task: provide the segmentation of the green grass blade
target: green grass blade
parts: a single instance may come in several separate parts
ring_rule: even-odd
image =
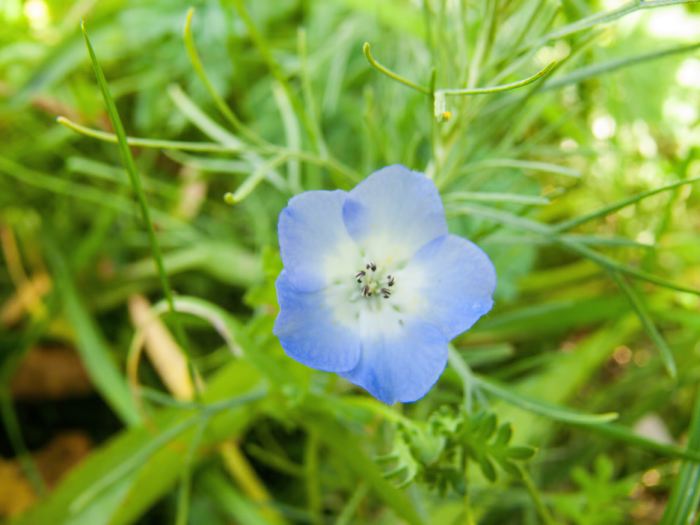
[[[335,525],[351,525],[353,522],[354,515],[358,509],[362,501],[366,497],[368,490],[368,486],[364,483],[360,483],[345,504],[342,510],[339,514]]]
[[[272,75],[282,87],[286,93],[295,111],[302,123],[306,132],[315,148],[320,153],[324,153],[323,142],[318,130],[314,124],[300,97],[294,92],[288,80],[288,76],[273,55],[269,47],[265,37],[258,29],[243,0],[228,0],[233,6],[239,15],[246,27],[251,40],[255,45]]]
[[[137,215],[138,211],[132,201],[114,193],[106,199],[104,191],[87,185],[76,183],[70,180],[37,172],[17,163],[0,156],[0,174],[16,179],[22,183],[61,195],[83,200],[103,207],[107,207],[127,215]],[[187,224],[160,210],[152,210],[155,218],[164,226],[175,227],[182,229],[188,228]]]
[[[142,218],[147,230],[152,256],[156,266],[161,286],[171,314],[176,338],[187,358],[188,366],[193,386],[197,384],[184,332],[175,314],[173,295],[163,261],[160,247],[151,218],[140,176],[136,168],[127,140],[125,131],[117,110],[116,105],[110,93],[106,79],[99,63],[83,22],[81,28],[97,81],[101,90],[108,114],[118,140],[118,145],[123,164],[127,172],[141,212]]]
[[[301,86],[301,95],[300,99],[303,105],[309,124],[313,129],[313,135],[317,151],[322,158],[331,157],[324,135],[321,123],[321,118],[317,108],[316,95],[313,90],[309,60],[306,29],[300,26],[297,30],[297,51],[299,62],[299,71],[298,73]],[[289,100],[290,104],[293,102]],[[284,90],[284,87],[280,86]]]
[[[188,447],[180,481],[180,486],[178,491],[177,510],[175,525],[187,525],[189,516],[191,483],[192,471],[197,450],[199,449],[203,434],[209,422],[209,417],[202,417],[198,424]]]
[[[75,332],[76,346],[87,371],[96,388],[122,421],[129,425],[134,425],[141,421],[130,391],[124,378],[114,364],[106,343],[95,322],[86,309],[74,285],[65,261],[52,241],[45,243],[46,251],[51,267],[56,286],[62,302],[65,313]]]
[[[200,271],[211,275],[221,281],[234,286],[249,286],[262,278],[262,270],[260,261],[254,254],[230,242],[214,241],[206,239],[201,239],[196,243],[170,251],[164,255],[164,264],[169,276],[189,271]],[[132,281],[157,277],[157,272],[153,267],[152,261],[146,258],[124,266],[123,275],[127,280]],[[220,265],[219,260],[226,260],[230,264]]]
[[[612,421],[618,418],[618,414],[613,412],[600,414],[587,414],[578,412],[568,408],[547,403],[521,394],[510,390],[510,389],[482,376],[471,376],[479,387],[488,392],[505,401],[518,407],[549,418],[556,421],[583,426],[597,425]]]
[[[506,168],[513,168],[539,172],[556,174],[574,178],[580,178],[582,174],[578,170],[564,166],[540,161],[531,161],[516,159],[495,158],[481,161],[472,164],[468,164],[464,169]]]
[[[122,168],[88,158],[77,156],[67,157],[65,165],[67,171],[87,176],[95,179],[109,181],[115,183],[120,186],[130,187],[130,182],[127,175]],[[146,192],[164,196],[175,200],[181,191],[175,184],[171,183],[163,182],[157,179],[150,178],[144,178],[143,183],[143,187]]]
[[[541,235],[548,236],[552,233],[549,225],[505,211],[500,209],[472,204],[461,203],[452,205],[448,208],[448,215],[452,214],[482,217],[507,226]]]
[[[700,461],[700,450],[692,449],[686,450],[680,447],[665,444],[645,438],[620,425],[608,423],[617,416],[613,413],[592,415],[579,413],[533,399],[513,391],[481,376],[472,376],[478,386],[513,405],[549,418],[578,427],[585,428],[614,439],[668,457],[688,459],[694,461]]]
[[[643,300],[630,284],[620,274],[618,270],[610,272],[613,279],[626,296],[637,314],[640,321],[650,337],[653,340],[659,351],[664,365],[671,378],[677,378],[677,369],[672,352],[665,340],[659,332],[654,323]]]
[[[700,498],[700,463],[696,462],[692,463],[685,463],[681,468],[680,473],[674,484],[663,516],[660,525],[691,525],[696,517]],[[694,409],[690,429],[690,433],[687,446],[687,451],[700,452],[700,390],[695,401]]]
[[[474,192],[460,191],[446,194],[444,198],[446,202],[457,201],[489,202],[504,203],[511,203],[531,205],[547,205],[551,203],[549,199],[545,197],[529,195],[525,195],[512,193],[488,192]]]
[[[672,458],[683,459],[696,462],[700,462],[700,451],[696,450],[685,449],[674,445],[668,445],[649,439],[643,437],[633,431],[621,425],[606,423],[608,424],[595,425],[586,427],[597,433],[632,446],[667,457]]]
[[[694,3],[696,0],[633,0],[616,9],[600,13],[596,13],[560,28],[549,33],[537,41],[535,45],[540,45],[552,40],[566,37],[578,32],[593,28],[601,25],[609,23],[640,10],[690,3]]]
[[[277,83],[273,85],[273,93],[282,121],[288,148],[292,151],[301,151],[302,142],[301,133],[299,123],[284,89]],[[288,180],[288,184],[292,193],[299,193],[304,190],[301,185],[301,181],[300,164],[298,159],[289,158],[287,166]]]
[[[202,414],[184,410],[178,407],[152,411],[149,426],[138,425],[122,431],[93,451],[54,488],[47,498],[16,519],[15,525],[35,525],[41,523],[74,523],[82,525],[94,525],[98,524],[123,525],[136,522],[140,516],[174,486],[186,461],[183,452],[191,441],[185,431],[192,433]],[[253,416],[250,405],[260,399],[261,378],[256,369],[244,360],[232,360],[211,378],[198,409],[209,415],[211,423],[202,437],[201,449],[210,449],[225,440],[238,437],[249,425]],[[114,507],[105,508],[102,500],[122,488],[121,495]],[[71,512],[77,501],[85,506],[83,512],[76,514]],[[116,484],[109,485],[102,481],[108,475]],[[128,499],[128,505],[123,504],[124,497]],[[100,480],[99,485],[95,491],[96,480]],[[113,471],[117,471],[120,476],[112,475]],[[173,446],[162,446],[172,442]]]
[[[561,239],[588,246],[602,246],[632,248],[647,250],[652,250],[656,247],[651,244],[642,243],[629,238],[613,236],[614,237],[579,234],[563,234]],[[484,237],[482,242],[493,244],[519,244],[526,242],[541,245],[547,245],[556,244],[556,240],[550,238],[531,235],[506,235],[498,233],[488,237]]]
[[[653,250],[656,246],[653,244],[648,244],[624,237],[612,236],[604,236],[580,234],[565,234],[561,238],[585,245],[593,245],[618,247],[633,248],[645,250]]]
[[[568,74],[549,81],[543,87],[543,91],[558,89],[571,84],[577,84],[590,78],[596,78],[609,73],[632,66],[675,55],[680,54],[688,53],[696,49],[700,48],[700,42],[695,44],[679,46],[661,50],[607,61],[583,67]]]
[[[566,248],[592,260],[604,268],[617,271],[660,286],[678,291],[695,295],[700,295],[700,290],[686,287],[621,263],[595,251],[569,237],[559,236],[552,226],[518,216],[502,210],[475,205],[460,204],[449,208],[448,211],[456,214],[475,215],[489,219],[510,226],[542,235],[550,238],[555,242]]]
[[[567,231],[573,228],[590,221],[610,214],[623,208],[637,203],[648,197],[664,192],[669,191],[682,186],[700,181],[700,176],[695,178],[680,180],[658,188],[639,193],[635,195],[599,209],[593,212],[588,213],[567,221],[562,222],[557,224],[552,227],[554,232],[560,232]]]
[[[210,80],[203,65],[196,46],[191,26],[195,9],[191,6],[187,13],[186,21],[184,29],[184,40],[187,53],[194,70],[222,115],[230,122],[233,127],[249,140],[260,145],[266,145],[267,142],[245,125],[241,121],[221,97]]]
[[[592,260],[608,270],[615,270],[630,276],[670,289],[695,295],[700,295],[700,290],[683,286],[646,272],[628,266],[595,251],[582,244],[572,241],[567,237],[559,237],[558,242],[562,245]]]
[[[168,93],[171,99],[186,118],[196,126],[201,131],[210,138],[232,150],[239,151],[245,150],[245,144],[237,137],[214,121],[181,89],[179,85],[173,84],[168,87]]]
[[[101,494],[145,464],[156,452],[190,428],[199,423],[201,416],[195,415],[189,417],[166,429],[124,461],[115,468],[102,476],[84,490],[71,504],[68,510],[72,513],[79,513]]]
[[[222,513],[230,518],[232,523],[240,525],[273,525],[262,510],[266,508],[257,505],[244,495],[240,493],[238,488],[219,470],[210,468],[198,478],[200,488],[207,492]]]
[[[205,425],[214,414],[256,401],[266,394],[262,391],[253,391],[253,392],[216,403],[201,406],[198,412],[190,415],[165,429],[147,442],[140,448],[114,468],[90,485],[76,498],[71,503],[69,509],[73,514],[81,511],[103,492],[144,465],[160,450],[167,444],[179,437],[186,431],[196,425]],[[198,441],[202,439],[203,432],[189,440],[190,445],[197,439]],[[187,457],[185,457],[185,466],[187,466]]]

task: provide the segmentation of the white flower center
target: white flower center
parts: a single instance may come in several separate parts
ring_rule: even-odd
[[[363,298],[368,299],[375,297],[380,297],[388,300],[392,293],[392,289],[395,284],[395,277],[377,266],[373,261],[366,263],[364,268],[356,273],[355,277],[360,294]]]
[[[383,244],[382,250],[371,250],[378,258],[370,257],[370,251],[358,250],[357,246],[346,245],[340,246],[326,259],[324,267],[329,280],[329,285],[325,290],[326,303],[332,312],[336,322],[357,330],[361,337],[372,338],[397,334],[408,317],[418,315],[426,309],[426,303],[421,290],[429,278],[421,268],[407,263],[405,258],[395,256],[404,252],[403,247],[395,242]]]

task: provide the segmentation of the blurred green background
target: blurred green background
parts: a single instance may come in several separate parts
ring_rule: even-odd
[[[0,285],[0,519],[15,524],[419,524],[692,524],[700,495],[700,297],[700,62],[700,5],[683,1],[485,0],[151,0],[0,0]],[[276,240],[276,217],[292,195],[313,188],[350,188],[374,170],[396,162],[430,175],[441,190],[452,232],[476,241],[495,262],[499,280],[494,310],[454,342],[449,367],[435,388],[419,403],[388,408],[334,375],[312,371],[286,357],[271,331],[277,309],[273,282],[281,268]],[[112,123],[79,26],[83,19],[131,144],[136,171],[125,170]],[[525,86],[488,94],[449,95],[443,89],[495,87],[529,77],[554,62],[553,70]],[[366,41],[377,61],[427,92],[404,85],[372,66],[362,51]]]

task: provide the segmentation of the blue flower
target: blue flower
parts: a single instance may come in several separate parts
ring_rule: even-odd
[[[443,205],[435,185],[425,176],[397,164],[375,172],[351,191],[308,191],[292,198],[279,216],[278,233],[284,269],[276,281],[280,312],[273,329],[286,353],[294,359],[312,368],[337,373],[387,404],[415,401],[424,396],[436,382],[446,366],[448,342],[469,328],[492,307],[496,278],[493,266],[487,255],[473,243],[448,233]]]

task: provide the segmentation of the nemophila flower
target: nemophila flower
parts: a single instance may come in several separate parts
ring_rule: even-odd
[[[309,191],[294,197],[280,214],[278,228],[280,247],[284,268],[276,282],[280,311],[274,330],[288,356],[312,368],[337,373],[387,403],[415,401],[424,396],[436,382],[446,366],[448,342],[469,328],[493,306],[492,296],[496,281],[495,271],[487,255],[473,243],[448,233],[443,205],[435,185],[425,176],[396,164],[377,171],[350,191]]]

